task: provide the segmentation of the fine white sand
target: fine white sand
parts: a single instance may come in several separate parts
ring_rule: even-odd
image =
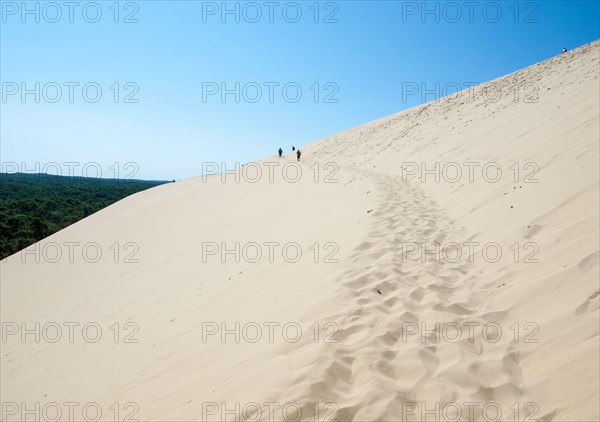
[[[3,420],[51,420],[58,408],[67,421],[71,402],[75,420],[93,419],[100,408],[102,420],[181,421],[286,420],[323,421],[485,420],[494,420],[501,410],[501,420],[599,421],[599,96],[600,42],[595,42],[476,88],[348,130],[305,147],[300,165],[291,153],[282,159],[274,157],[244,168],[222,181],[219,175],[167,184],[126,198],[1,263],[1,388]],[[240,244],[239,263],[235,253],[202,256],[212,245],[233,250]],[[438,162],[441,178],[417,170],[434,169]],[[78,242],[70,260],[68,242]],[[279,163],[270,179],[268,163]],[[263,257],[253,263],[258,243]],[[299,168],[303,172],[296,183],[291,182]],[[63,255],[53,263],[58,244]],[[252,183],[257,167],[263,175]],[[69,323],[77,324],[69,340]],[[103,255],[92,263],[97,248]],[[436,241],[445,252],[436,254]]]

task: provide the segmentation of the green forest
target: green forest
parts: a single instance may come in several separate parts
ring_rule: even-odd
[[[164,183],[159,181],[126,180],[60,176],[42,174],[8,173],[0,173],[0,259],[7,257],[68,226],[130,195]]]

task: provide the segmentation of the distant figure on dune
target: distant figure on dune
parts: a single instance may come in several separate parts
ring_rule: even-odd
[[[567,48],[563,48],[563,51],[561,52],[566,53],[568,51]]]
[[[300,161],[301,153],[301,152],[298,148],[297,153],[297,160]]]
[[[292,146],[292,151],[295,151],[295,146]]]
[[[283,150],[280,148],[279,147],[278,154],[279,152],[279,157],[281,158],[283,154]]]

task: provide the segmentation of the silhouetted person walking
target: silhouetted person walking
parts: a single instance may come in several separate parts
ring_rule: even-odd
[[[278,150],[279,156],[281,158],[283,154],[283,150],[281,148]]]
[[[292,146],[292,151],[295,151],[295,146]]]
[[[298,149],[296,154],[297,156],[297,160],[300,161],[301,153],[302,152]]]

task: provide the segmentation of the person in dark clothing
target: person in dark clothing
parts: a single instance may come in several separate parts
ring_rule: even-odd
[[[281,158],[283,154],[283,150],[280,148],[279,147],[278,154],[279,152],[279,157]]]
[[[295,146],[292,146],[292,151],[295,151]]]
[[[563,53],[566,53],[568,51],[567,48],[563,48]]]
[[[302,152],[298,149],[296,154],[297,156],[297,160],[300,161],[301,153]]]

